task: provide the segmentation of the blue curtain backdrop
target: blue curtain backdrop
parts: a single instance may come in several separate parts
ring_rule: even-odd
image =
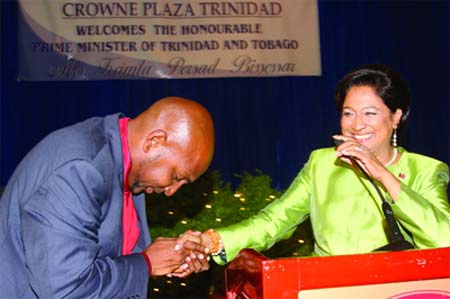
[[[133,117],[157,99],[170,95],[177,95],[194,99],[204,104],[212,113],[217,129],[217,148],[211,169],[219,170],[226,181],[233,181],[233,174],[258,169],[270,175],[276,188],[286,188],[306,161],[311,150],[332,145],[330,136],[339,130],[338,115],[333,103],[333,92],[338,79],[352,68],[362,64],[379,62],[391,65],[404,75],[410,86],[412,95],[412,107],[405,145],[408,150],[429,155],[450,163],[449,12],[449,1],[319,1],[322,73],[319,77],[226,78],[222,79],[168,79],[121,81],[29,82],[17,82],[17,2],[10,0],[1,0],[1,16],[0,185],[5,185],[18,163],[34,144],[50,132],[92,116],[100,116],[120,111]]]

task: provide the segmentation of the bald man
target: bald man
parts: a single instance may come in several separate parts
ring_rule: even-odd
[[[31,150],[18,166],[7,185],[0,201],[0,298],[12,299],[21,298],[135,298],[146,298],[149,275],[164,275],[181,268],[182,276],[208,268],[205,248],[190,240],[171,238],[159,238],[151,242],[145,212],[144,193],[164,193],[168,196],[173,194],[184,184],[195,181],[208,167],[212,159],[214,147],[214,130],[211,116],[203,106],[191,100],[175,97],[160,99],[135,119],[130,119],[121,114],[93,118],[54,132],[45,138]],[[185,263],[192,252],[196,252],[193,262]]]

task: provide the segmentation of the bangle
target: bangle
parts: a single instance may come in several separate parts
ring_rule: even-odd
[[[210,239],[211,241],[211,255],[216,256],[221,254],[224,250],[223,242],[222,241],[219,234],[214,230],[213,229],[209,229],[204,232]]]

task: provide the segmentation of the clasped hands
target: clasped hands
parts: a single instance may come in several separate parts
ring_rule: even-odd
[[[209,247],[202,240],[202,233],[200,232],[188,230],[177,238],[165,238],[161,237],[154,240],[144,251],[149,259],[152,266],[152,276],[160,276],[164,275],[178,277],[182,278],[186,277],[192,273],[198,273],[209,269]]]

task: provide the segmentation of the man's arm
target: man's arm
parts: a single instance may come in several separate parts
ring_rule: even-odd
[[[108,188],[100,174],[90,163],[83,161],[69,162],[57,169],[26,203],[21,214],[22,236],[31,287],[40,298],[125,298],[130,297],[145,298],[149,274],[144,257],[140,254],[134,254],[126,256],[102,256],[98,234],[101,222],[103,197],[110,194],[104,189]]]

